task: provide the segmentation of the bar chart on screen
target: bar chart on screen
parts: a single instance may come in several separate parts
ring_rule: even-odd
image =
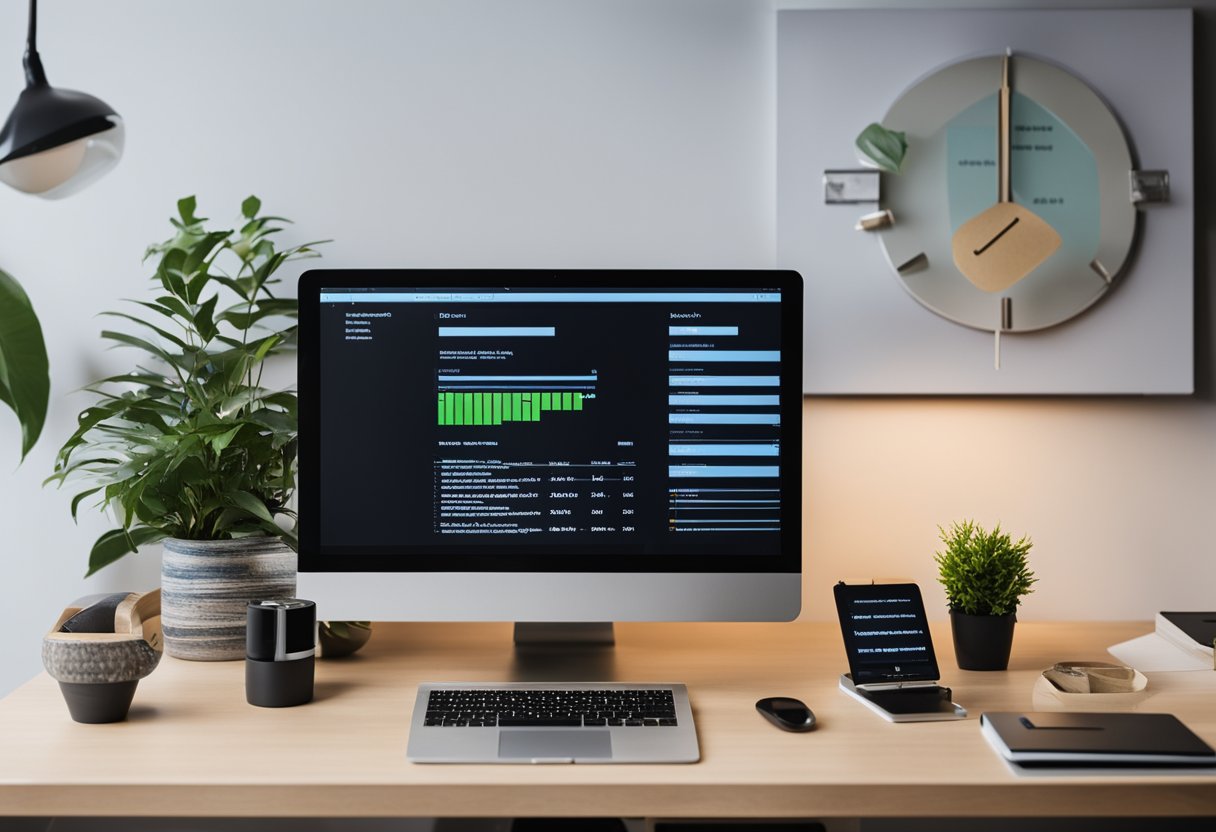
[[[452,390],[441,390],[437,395],[437,424],[442,426],[499,425],[510,422],[539,422],[543,412],[572,411],[583,411],[585,401],[595,398],[593,394],[581,390],[549,391],[510,389],[499,391],[473,390],[459,386]]]

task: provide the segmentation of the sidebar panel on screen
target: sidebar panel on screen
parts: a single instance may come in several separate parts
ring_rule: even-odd
[[[320,410],[321,545],[407,548],[431,552],[450,547],[492,553],[517,546],[567,552],[776,554],[780,551],[781,517],[780,297],[779,292],[639,289],[385,289],[321,291]]]

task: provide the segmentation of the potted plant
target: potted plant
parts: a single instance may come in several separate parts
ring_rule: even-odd
[[[276,271],[287,262],[317,256],[314,243],[278,248],[273,241],[286,219],[261,214],[261,201],[252,196],[243,201],[238,229],[214,230],[197,214],[194,197],[179,200],[174,237],[148,248],[144,259],[155,258],[154,299],[134,301],[139,310],[103,313],[139,327],[139,334],[105,329],[102,338],[144,354],[129,372],[105,378],[85,388],[99,399],[80,414],[78,427],[59,452],[50,481],[84,480],[87,485],[70,503],[74,519],[80,503],[92,496],[118,519],[118,527],[101,535],[90,551],[88,575],[142,546],[163,540],[162,623],[167,653],[180,658],[211,660],[242,659],[247,601],[261,597],[291,597],[295,591],[295,515],[290,503],[295,485],[298,399],[292,390],[263,387],[265,362],[295,345],[297,300],[275,295]]]
[[[1015,543],[1008,534],[1002,532],[999,523],[990,533],[970,520],[952,524],[949,531],[938,527],[945,550],[934,554],[939,567],[939,580],[945,588],[950,611],[955,652],[960,670],[1002,670],[1007,669],[1016,620],[1016,611],[1022,597],[1032,592],[1031,586],[1037,579],[1028,567],[1027,556],[1033,544],[1025,535]]]
[[[363,647],[371,637],[371,623],[367,621],[319,621],[317,629],[318,657],[323,659],[342,658],[352,655]]]

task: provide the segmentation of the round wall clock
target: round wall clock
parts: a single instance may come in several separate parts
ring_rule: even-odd
[[[946,67],[916,82],[892,105],[882,122],[888,128],[907,133],[908,149],[901,176],[883,176],[881,207],[892,211],[895,223],[879,232],[881,244],[902,285],[924,306],[956,324],[996,332],[1026,332],[1058,325],[1089,309],[1110,291],[1128,263],[1137,228],[1138,211],[1131,198],[1132,152],[1119,122],[1100,97],[1081,80],[1053,64],[1028,57],[1007,55],[966,60]]]

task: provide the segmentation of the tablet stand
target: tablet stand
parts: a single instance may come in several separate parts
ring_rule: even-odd
[[[950,688],[931,683],[913,683],[902,685],[884,685],[878,688],[856,687],[850,673],[845,673],[840,676],[840,689],[891,722],[915,722],[959,720],[967,717],[967,711],[961,706],[952,702],[952,693]]]

